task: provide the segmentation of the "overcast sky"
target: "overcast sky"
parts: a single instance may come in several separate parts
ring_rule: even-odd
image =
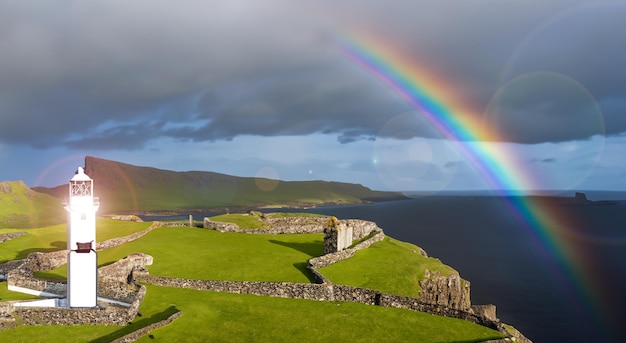
[[[31,186],[53,186],[67,182],[86,154],[137,165],[180,171],[199,170],[242,176],[258,176],[290,180],[322,180],[352,182],[381,190],[426,190],[482,189],[490,186],[459,148],[459,144],[475,144],[485,149],[504,149],[516,158],[523,173],[533,180],[532,188],[626,190],[626,3],[622,1],[532,0],[390,0],[296,1],[292,0],[226,1],[0,0],[0,180],[23,180]],[[340,51],[337,41],[375,40],[438,79],[448,101],[463,105],[464,114],[482,120],[486,129],[498,132],[497,141],[453,142],[430,124],[420,110]]]

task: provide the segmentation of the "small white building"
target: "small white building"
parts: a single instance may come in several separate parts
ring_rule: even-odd
[[[99,200],[93,196],[93,180],[85,174],[83,168],[79,167],[75,175],[69,182],[69,199],[65,208],[68,214],[67,249],[69,250],[68,257],[67,298],[69,307],[97,307],[97,254],[95,250],[96,244],[96,212],[99,207]]]

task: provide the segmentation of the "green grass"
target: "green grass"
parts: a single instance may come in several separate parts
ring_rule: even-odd
[[[235,223],[239,228],[246,229],[255,229],[264,228],[266,225],[261,219],[256,216],[245,214],[236,213],[234,214],[225,214],[212,217],[210,219],[214,221],[220,222]],[[269,213],[264,215],[273,218],[281,218],[304,217],[326,217],[323,215],[308,213]],[[259,216],[262,213],[258,212]]]
[[[39,299],[39,297],[22,293],[10,291],[8,290],[8,286],[7,282],[1,282],[0,285],[0,302],[16,300],[18,300]]]
[[[0,263],[10,260],[21,259],[26,258],[30,252],[49,252],[67,249],[67,224],[61,224],[42,228],[30,229],[0,229],[0,233],[14,232],[19,231],[27,232],[27,235],[5,242],[0,245]],[[152,223],[145,222],[141,223],[127,222],[103,218],[98,218],[96,223],[97,227],[96,237],[97,241],[102,241],[117,237],[123,237],[142,230],[148,227]]]
[[[42,342],[46,341],[83,342],[107,342],[162,319],[177,311],[182,311],[183,315],[168,326],[155,330],[137,342],[330,342],[378,342],[382,341],[399,342],[474,342],[503,337],[497,332],[465,321],[406,310],[365,305],[354,303],[324,302],[296,299],[276,298],[171,288],[148,285],[147,295],[140,307],[142,315],[126,326],[21,326],[16,329],[0,332],[0,340],[4,342]]]
[[[153,338],[145,336],[139,342],[310,342],[378,342],[382,341],[397,342],[469,342],[501,337],[499,333],[465,321],[406,310],[371,306],[353,303],[324,302],[296,299],[275,298],[170,288],[153,286],[148,286],[148,295],[140,309],[144,315],[161,311],[166,307],[172,306],[184,312],[182,316],[170,325],[152,332]]]
[[[323,254],[323,234],[281,235],[254,235],[231,233],[221,233],[216,231],[197,228],[181,227],[165,227],[155,229],[140,239],[121,246],[98,252],[98,265],[105,265],[116,261],[134,252],[144,252],[154,257],[154,265],[147,268],[152,275],[197,279],[214,280],[311,282],[313,276],[306,267],[308,259]],[[54,278],[63,278],[66,274],[66,265],[46,273],[41,273],[37,275]]]
[[[0,183],[0,228],[29,228],[49,225],[64,222],[66,215],[60,200],[46,194],[40,193],[33,191],[21,181],[5,181]]]
[[[323,254],[323,236],[319,234],[287,235],[255,235],[231,233],[221,233],[216,231],[197,228],[178,227],[176,228],[158,228],[138,240],[99,253],[99,263],[113,262],[133,252],[142,252],[152,255],[154,259],[154,265],[147,268],[152,275],[197,279],[247,281],[279,281],[308,282],[313,278],[305,267],[309,258]]]
[[[211,220],[221,222],[233,223],[237,225],[243,229],[255,229],[262,228],[264,225],[262,221],[258,218],[254,216],[246,214],[225,214],[216,216],[210,218]]]
[[[367,288],[404,296],[418,297],[421,289],[418,282],[424,279],[424,270],[438,271],[443,275],[448,276],[457,271],[443,264],[437,259],[424,257],[419,254],[420,248],[412,244],[386,237],[383,241],[374,244],[367,249],[357,251],[353,257],[320,269],[321,273],[335,283]]]

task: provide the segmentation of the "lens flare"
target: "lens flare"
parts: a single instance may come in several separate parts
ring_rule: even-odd
[[[267,192],[272,191],[279,185],[279,175],[277,171],[273,168],[266,166],[264,166],[257,171],[255,178],[255,183],[258,189],[262,190]]]

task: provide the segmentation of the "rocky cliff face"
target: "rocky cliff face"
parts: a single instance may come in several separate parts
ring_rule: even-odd
[[[432,272],[426,268],[425,275],[425,279],[419,282],[422,289],[419,295],[419,300],[426,303],[462,310],[468,310],[471,308],[470,293],[470,283],[460,278],[459,274],[454,274],[450,276],[446,277],[436,272]]]

